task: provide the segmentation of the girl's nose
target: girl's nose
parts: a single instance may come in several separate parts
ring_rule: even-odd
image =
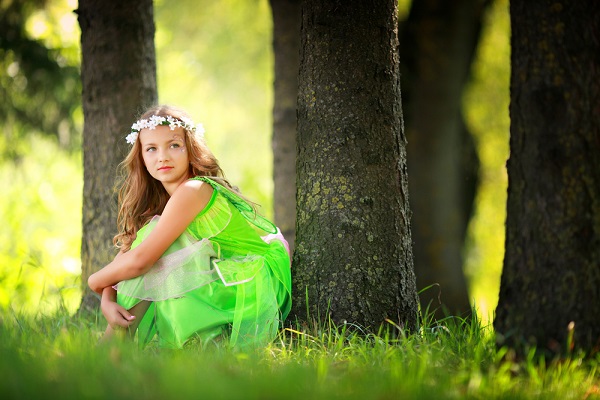
[[[159,150],[159,161],[164,161],[168,160],[168,152],[165,150]]]

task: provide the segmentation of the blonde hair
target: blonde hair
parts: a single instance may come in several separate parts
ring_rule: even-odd
[[[118,194],[119,210],[117,219],[118,233],[113,239],[113,243],[122,251],[128,251],[139,229],[155,215],[161,215],[170,196],[161,183],[153,178],[146,169],[142,156],[140,140],[136,140],[127,156],[119,166],[121,183]],[[189,177],[206,176],[217,180],[228,188],[235,190],[224,177],[224,173],[220,167],[218,161],[207,146],[202,136],[184,128],[185,143],[190,160],[189,171]],[[139,119],[146,119],[154,115],[165,117],[169,116],[179,119],[190,117],[184,111],[172,106],[159,105],[150,108],[141,115]]]

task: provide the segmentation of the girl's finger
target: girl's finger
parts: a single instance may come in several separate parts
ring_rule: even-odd
[[[135,318],[135,316],[130,313],[126,309],[122,308],[119,308],[119,312],[123,317],[123,318],[129,322],[133,321]]]
[[[119,316],[113,323],[113,325],[123,328],[128,328],[132,321],[126,319],[124,316],[120,315]]]

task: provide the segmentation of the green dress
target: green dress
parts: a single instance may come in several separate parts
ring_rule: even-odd
[[[287,243],[276,227],[269,221],[255,214],[250,206],[236,194],[207,177],[194,177],[213,186],[214,191],[208,204],[196,217],[181,236],[175,241],[152,268],[145,275],[116,284],[118,303],[128,309],[142,300],[152,301],[138,328],[138,339],[141,346],[145,345],[157,335],[159,347],[180,348],[190,339],[196,338],[204,342],[223,336],[229,336],[229,346],[240,348],[264,346],[274,339],[282,322],[289,312],[291,305],[291,278],[289,249]],[[160,217],[156,216],[137,233],[132,249],[139,245],[152,230]],[[261,237],[260,231],[264,231],[269,234]]]

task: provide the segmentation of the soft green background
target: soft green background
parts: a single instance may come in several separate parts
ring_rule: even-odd
[[[271,216],[272,194],[271,112],[273,99],[272,81],[271,16],[267,0],[178,0],[177,3],[160,0],[155,2],[156,36],[159,96],[160,102],[178,105],[188,110],[195,120],[205,125],[207,141],[230,179],[250,197],[262,204],[264,213]],[[29,313],[50,312],[62,306],[72,312],[77,308],[79,299],[81,215],[83,177],[80,152],[70,153],[60,148],[54,139],[37,132],[19,140],[5,134],[0,139],[0,176],[5,191],[0,198],[0,211],[4,225],[0,233],[0,308]],[[464,105],[468,123],[475,135],[481,162],[481,185],[476,201],[476,212],[469,229],[469,239],[465,251],[467,262],[465,267],[473,301],[484,321],[490,319],[496,304],[504,247],[504,228],[507,179],[505,165],[508,154],[509,21],[507,0],[497,0],[487,18],[471,84],[464,98]],[[45,42],[48,47],[60,49],[57,54],[66,64],[79,64],[79,29],[75,15],[71,11],[77,7],[76,0],[56,0],[30,18],[27,27],[31,37]],[[0,66],[5,77],[14,69],[9,60],[2,60]],[[400,17],[405,16],[407,3],[401,0]],[[4,156],[9,151],[18,153],[19,157],[11,159]],[[5,132],[15,128],[5,123],[2,127]],[[81,108],[75,116],[82,123]]]

